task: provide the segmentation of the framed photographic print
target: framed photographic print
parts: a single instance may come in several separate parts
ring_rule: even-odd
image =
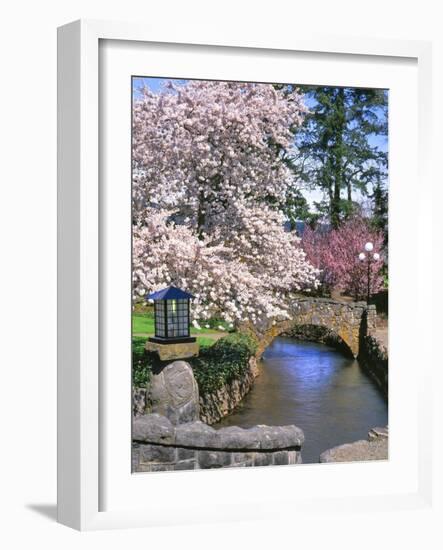
[[[59,28],[59,411],[59,522],[81,529],[142,526],[216,520],[251,519],[282,514],[281,502],[302,510],[334,504],[340,509],[426,505],[430,496],[429,435],[420,419],[427,416],[426,380],[430,373],[424,360],[416,370],[427,288],[412,256],[430,254],[416,243],[430,221],[416,204],[432,194],[425,158],[429,117],[430,48],[426,43],[302,37],[277,44],[270,41],[201,44],[198,37],[163,36],[137,25],[84,21]],[[404,333],[418,335],[405,344]],[[408,247],[402,242],[408,227]],[[414,193],[419,177],[421,193]]]

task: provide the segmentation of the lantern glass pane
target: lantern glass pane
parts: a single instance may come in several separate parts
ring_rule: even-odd
[[[189,336],[189,323],[188,300],[184,299],[178,300],[167,300],[167,329],[168,337],[185,337]]]
[[[155,335],[161,337],[165,337],[165,325],[164,306],[164,302],[159,300],[158,299],[155,303]]]

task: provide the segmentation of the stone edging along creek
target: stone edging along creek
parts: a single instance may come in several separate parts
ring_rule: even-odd
[[[228,383],[224,384],[217,390],[203,395],[199,395],[199,416],[200,420],[210,425],[217,422],[234,411],[244,397],[251,389],[255,378],[258,376],[259,372],[256,357],[250,357],[248,363],[248,367],[242,375]],[[155,412],[158,408],[152,406],[154,402],[162,399],[162,394],[158,395],[158,385],[155,376],[149,389],[133,387],[133,412],[134,416],[139,416],[148,412]]]

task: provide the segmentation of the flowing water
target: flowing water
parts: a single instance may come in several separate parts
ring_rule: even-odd
[[[250,427],[257,424],[278,425],[294,424],[302,428],[305,434],[305,442],[302,449],[303,463],[317,463],[322,452],[331,447],[360,439],[366,439],[368,430],[375,426],[384,426],[388,424],[388,408],[386,400],[378,389],[361,368],[357,361],[326,345],[301,341],[284,337],[277,337],[262,356],[260,376],[256,378],[252,389],[235,412],[214,426],[215,428],[236,425],[244,427]]]

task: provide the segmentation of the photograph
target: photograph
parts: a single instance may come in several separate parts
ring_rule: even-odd
[[[389,90],[294,83],[245,82],[133,75],[127,87],[132,119],[131,153],[132,195],[132,317],[132,412],[132,469],[134,473],[389,460],[388,418],[389,172],[388,154]]]

